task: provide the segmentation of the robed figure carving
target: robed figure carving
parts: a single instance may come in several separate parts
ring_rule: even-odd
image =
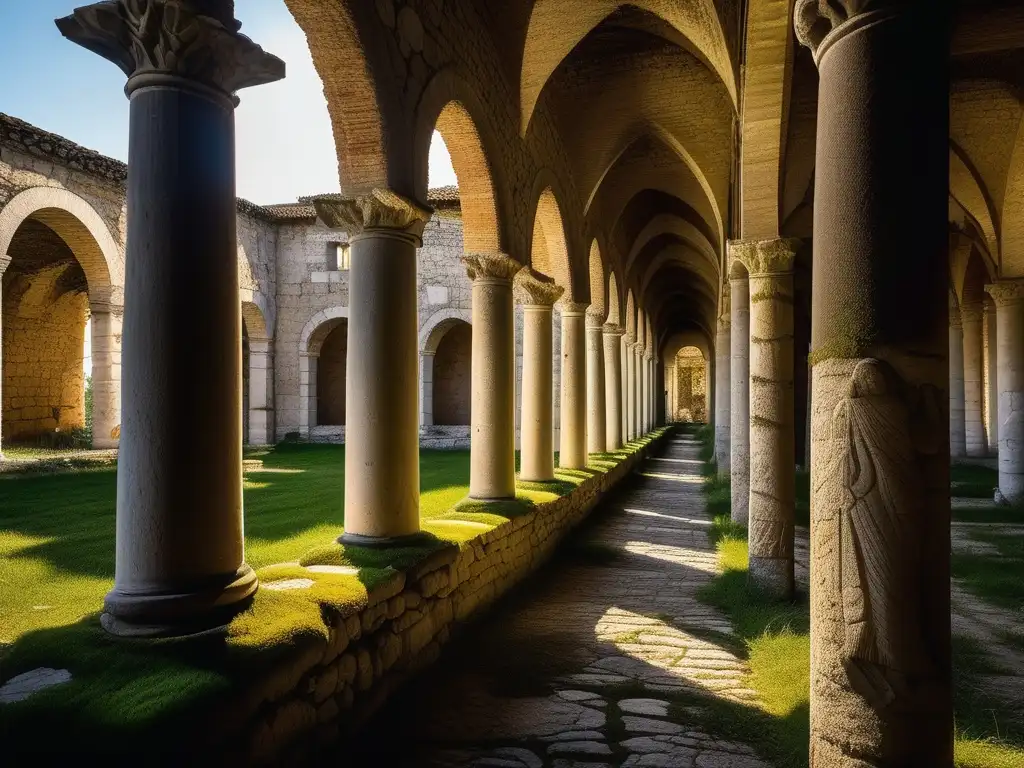
[[[906,385],[888,364],[869,358],[855,365],[846,396],[837,403],[831,419],[832,440],[842,447],[828,471],[839,513],[842,608],[844,632],[843,665],[852,687],[877,710],[912,696],[916,680],[931,678],[932,662],[922,628],[920,574],[921,545],[913,532],[920,530],[919,517],[925,513],[926,496],[921,457],[938,451],[937,427],[941,422],[938,391],[931,385],[915,389]]]

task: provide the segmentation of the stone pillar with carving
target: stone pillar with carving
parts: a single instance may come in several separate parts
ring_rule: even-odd
[[[611,452],[619,449],[623,446],[622,413],[621,339],[623,334],[623,328],[607,322],[602,329],[604,349],[605,381],[605,441],[603,450]]]
[[[431,214],[427,208],[390,190],[380,189],[351,200],[323,196],[313,201],[320,219],[328,226],[350,233],[348,351],[346,383],[345,528],[341,542],[373,546],[397,545],[420,535],[419,506],[419,454],[417,249],[422,243],[422,232]]]
[[[587,407],[586,314],[587,304],[564,302],[560,303],[561,325],[561,364],[560,381],[561,385],[559,466],[563,468],[576,469],[585,468],[587,461]]]
[[[964,344],[963,329],[960,308],[950,296],[949,309],[949,424],[950,456],[955,459],[966,456],[965,384],[964,377]]]
[[[985,414],[986,436],[989,456],[998,456],[999,444],[998,394],[998,333],[997,329],[998,315],[994,301],[985,301],[984,308],[985,351],[984,359],[985,375]]]
[[[92,445],[98,449],[110,449],[118,447],[121,428],[121,361],[122,331],[124,307],[110,300],[110,296],[90,298],[92,385]]]
[[[737,523],[745,526],[748,521],[750,479],[749,427],[749,324],[750,320],[749,299],[749,280],[744,270],[744,275],[730,278],[730,332],[730,453],[729,466],[731,482],[731,519]]]
[[[995,303],[997,318],[997,363],[998,453],[999,483],[997,501],[1018,504],[1024,501],[1024,279],[1002,280],[985,288]]]
[[[749,400],[750,439],[749,492],[749,578],[754,585],[774,597],[790,600],[794,591],[795,459],[793,317],[794,296],[793,269],[798,242],[792,239],[732,241],[729,251],[747,266],[749,274],[750,309]]]
[[[606,386],[605,379],[606,373],[603,325],[603,313],[596,313],[588,310],[586,321],[586,361],[587,395],[586,399],[587,415],[587,453],[604,452],[607,444],[606,425],[607,412],[606,401]]]
[[[523,266],[505,253],[469,254],[463,260],[473,284],[472,307],[473,316],[472,359],[472,379],[470,497],[477,499],[503,499],[515,497],[515,339],[512,280]]]
[[[811,363],[813,367],[811,542],[810,766],[951,766],[953,758],[950,631],[950,526],[947,388],[949,383],[948,335],[949,41],[949,4],[910,0],[797,0],[795,14],[796,37],[812,51],[820,75],[815,169]]]
[[[527,267],[516,274],[514,282],[516,295],[524,310],[521,428],[521,447],[520,478],[529,481],[551,481],[554,477],[552,359],[552,307],[562,294],[564,289]]]
[[[972,457],[984,457],[987,452],[987,446],[983,416],[983,305],[979,302],[975,304],[965,304],[961,309],[961,316],[963,332],[963,370],[965,434],[966,454]]]
[[[3,276],[11,261],[11,257],[5,254],[0,254],[0,310],[2,310],[2,301],[3,297],[2,284]],[[0,311],[0,405],[3,401],[2,396],[2,389],[3,381],[2,372],[3,368],[2,363],[2,342],[3,338],[2,323],[2,311]],[[2,433],[0,433],[0,461],[3,461],[2,444]]]
[[[257,577],[244,561],[241,460],[241,323],[236,244],[234,113],[237,90],[282,79],[285,65],[239,33],[232,1],[219,4],[162,0],[118,0],[82,7],[56,22],[63,36],[118,65],[126,75],[130,110],[125,301],[123,323],[123,415],[118,472],[115,586],[106,598],[102,623],[109,632],[125,635],[186,634],[223,624],[256,592]]]
[[[271,445],[275,443],[273,341],[268,338],[249,337],[249,444],[258,446]]]
[[[718,318],[715,349],[715,397],[714,420],[715,438],[714,453],[718,472],[721,476],[729,471],[730,459],[731,394],[730,389],[731,349],[731,321],[728,298],[730,291],[726,291],[724,305]]]

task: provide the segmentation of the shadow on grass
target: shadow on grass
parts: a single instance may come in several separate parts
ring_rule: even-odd
[[[953,463],[950,468],[950,474],[951,492],[954,497],[971,498],[993,498],[994,489],[998,486],[998,473],[996,469],[980,465],[970,464]]]

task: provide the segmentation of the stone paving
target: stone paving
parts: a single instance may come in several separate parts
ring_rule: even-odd
[[[714,697],[740,707],[755,706],[755,693],[744,685],[745,664],[720,641],[733,630],[723,615],[697,601],[694,593],[716,573],[716,556],[708,541],[709,517],[704,513],[697,442],[676,436],[658,457],[650,458],[630,486],[603,502],[597,517],[537,582],[448,649],[447,660],[378,719],[382,724],[366,735],[367,764],[399,766],[522,768],[580,768],[666,766],[685,768],[765,768],[748,746],[719,739],[699,727],[702,704]]]

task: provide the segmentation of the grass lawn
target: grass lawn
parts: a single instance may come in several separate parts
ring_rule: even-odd
[[[952,560],[952,572],[954,577],[962,582],[967,589],[987,602],[1006,608],[1024,616],[1024,538],[1015,533],[1002,532],[998,529],[990,530],[972,528],[968,534],[974,540],[993,545],[998,551],[998,558],[991,555],[954,553]]]
[[[951,492],[954,497],[969,498],[981,498],[992,499],[994,490],[998,485],[998,473],[996,469],[978,465],[953,463],[950,472]]]
[[[0,479],[0,635],[1,646],[34,629],[70,624],[99,608],[113,581],[116,479],[115,468],[76,473]],[[262,459],[264,468],[246,473],[244,483],[246,559],[255,568],[299,559],[308,549],[334,541],[343,527],[344,446],[283,444],[274,448],[248,451],[245,457]],[[421,456],[421,516],[430,519],[444,514],[468,493],[469,451],[422,451]]]
[[[711,535],[716,544],[723,573],[700,591],[700,599],[722,610],[730,618],[741,640],[740,656],[745,657],[752,673],[748,685],[759,693],[765,717],[740,718],[730,714],[717,718],[715,733],[749,743],[780,768],[801,768],[808,764],[810,643],[809,638],[809,604],[805,594],[792,603],[773,602],[751,590],[747,585],[748,551],[745,528],[732,524],[729,517],[729,482],[710,473],[704,487],[709,509],[715,517]],[[1006,704],[988,695],[982,676],[997,671],[985,650],[964,637],[954,637],[954,708],[956,727],[956,767],[961,768],[1019,768],[1024,765],[1024,732],[1019,725],[1024,712],[1009,712]],[[1006,605],[1015,598],[1020,609],[1024,543],[998,534],[977,534],[999,547],[1002,555],[1014,561],[970,563],[978,572],[967,575],[965,561],[954,557],[954,573],[982,592],[994,602]],[[798,477],[798,497],[803,495],[804,482]]]

